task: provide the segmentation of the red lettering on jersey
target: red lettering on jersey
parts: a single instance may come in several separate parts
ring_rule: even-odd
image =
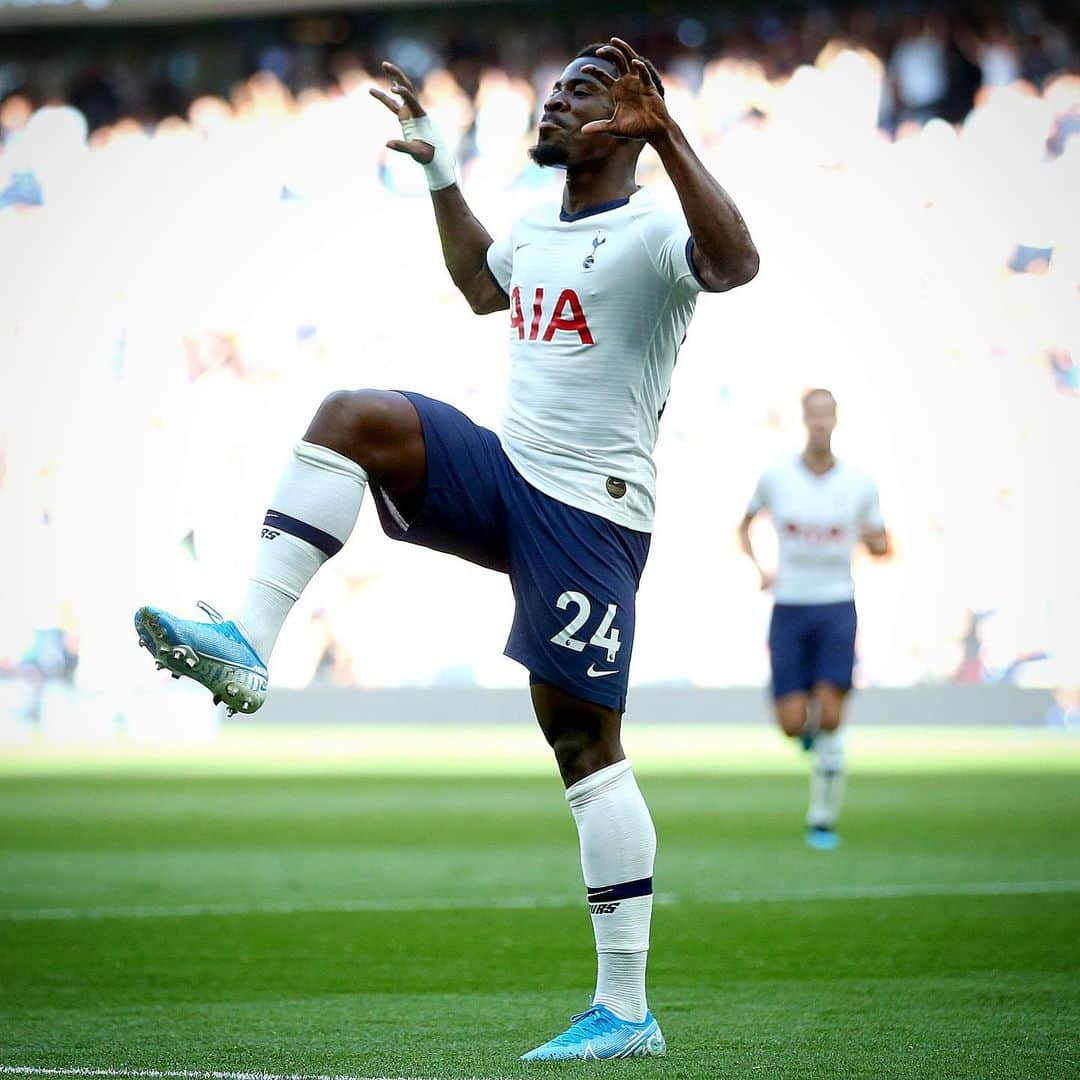
[[[519,339],[523,340],[525,336],[524,327],[524,321],[521,304],[520,294],[520,290],[518,286],[514,286],[511,293],[510,302],[511,317],[510,324],[511,329],[517,328]]]
[[[533,305],[533,316],[529,336],[529,341],[535,341],[537,338],[542,311],[542,307],[544,292],[543,287],[536,287]]]
[[[784,522],[782,527],[784,532],[791,537],[800,537],[805,543],[818,544],[841,541],[846,535],[846,529],[840,525],[826,525],[818,523],[810,523],[802,524],[792,521]]]
[[[550,321],[543,335],[543,342],[550,342],[556,331],[577,332],[583,345],[593,345],[594,341],[578,297],[572,289],[566,289],[559,295]],[[567,318],[562,313],[568,308],[572,317]]]

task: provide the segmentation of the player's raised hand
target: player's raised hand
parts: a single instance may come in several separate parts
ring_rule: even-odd
[[[391,81],[391,91],[398,96],[399,100],[375,87],[369,88],[369,93],[395,115],[400,122],[417,119],[427,115],[419,101],[413,83],[401,69],[392,63],[385,61],[380,66]],[[432,144],[418,139],[394,139],[387,142],[387,147],[398,152],[407,154],[420,164],[425,165],[431,162],[436,151]]]
[[[611,119],[587,123],[581,128],[582,134],[607,133],[620,138],[647,140],[668,131],[672,122],[665,104],[643,59],[628,43],[618,38],[611,38],[609,44],[597,50],[598,57],[610,62],[619,74],[615,77],[597,65],[585,65],[582,71],[597,79],[606,86],[612,98],[614,109]]]

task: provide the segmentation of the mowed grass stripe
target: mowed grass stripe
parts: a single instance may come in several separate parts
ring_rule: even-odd
[[[260,1071],[250,1072],[238,1072],[211,1070],[124,1069],[79,1067],[73,1068],[38,1067],[0,1065],[0,1074],[27,1076],[98,1077],[133,1078],[152,1080],[419,1080],[419,1078],[395,1077],[367,1077],[344,1075],[281,1074]]]
[[[221,904],[92,908],[52,908],[0,911],[0,921],[17,922],[172,918],[365,912],[403,912],[495,910],[520,910],[575,907],[583,902],[579,897],[513,897],[509,898],[348,900],[328,903],[280,902],[261,904]],[[902,884],[881,884],[757,892],[726,892],[706,899],[696,898],[689,902],[700,905],[727,905],[757,903],[785,903],[805,901],[901,899],[899,898],[1069,894],[1080,893],[1080,880],[1055,881],[1004,881]],[[670,907],[685,901],[671,894],[656,894],[654,904]]]

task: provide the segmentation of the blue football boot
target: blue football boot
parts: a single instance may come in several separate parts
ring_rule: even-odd
[[[135,613],[135,625],[141,646],[147,648],[155,658],[158,669],[167,668],[175,679],[185,675],[206,687],[213,695],[215,705],[224,701],[230,716],[237,712],[252,714],[263,705],[267,690],[267,668],[233,621],[227,621],[208,604],[200,601],[199,605],[213,620],[209,623],[186,620],[154,607],[142,607]]]
[[[622,1020],[604,1005],[594,1004],[586,1011],[572,1017],[569,1029],[548,1042],[522,1056],[521,1061],[604,1060],[618,1058],[664,1056],[666,1052],[666,1042],[652,1014],[647,1012],[644,1021],[637,1023]]]
[[[840,839],[834,828],[829,826],[813,825],[807,827],[806,842],[812,849],[823,851],[834,851],[840,846]]]

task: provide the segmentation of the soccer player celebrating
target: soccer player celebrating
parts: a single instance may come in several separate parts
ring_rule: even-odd
[[[545,102],[532,159],[567,171],[561,204],[528,213],[495,242],[470,210],[456,181],[454,161],[425,114],[411,81],[394,64],[384,63],[392,94],[370,90],[400,120],[403,137],[386,145],[414,159],[426,173],[447,269],[476,314],[509,311],[510,389],[501,436],[477,426],[455,408],[413,392],[339,391],[324,400],[288,463],[265,519],[247,594],[235,618],[193,622],[147,606],[135,615],[140,641],[171,672],[196,679],[233,710],[252,713],[264,702],[270,654],[287,613],[323,562],[341,549],[353,530],[364,491],[370,486],[382,528],[391,538],[444,551],[508,575],[517,605],[505,653],[527,667],[536,717],[557,761],[580,838],[580,854],[599,959],[594,1003],[561,1035],[523,1056],[526,1061],[662,1055],[666,1043],[647,1006],[645,987],[656,844],[653,824],[619,740],[635,626],[635,594],[649,549],[654,501],[653,449],[673,367],[700,291],[727,291],[754,278],[759,258],[734,202],[700,162],[665,105],[660,75],[629,44],[616,39],[584,50],[563,70]],[[635,182],[636,162],[646,142],[656,150],[681,202],[682,214],[665,208]]]
[[[836,824],[844,790],[845,760],[840,728],[846,696],[852,685],[857,622],[851,567],[852,553],[860,540],[874,556],[887,556],[890,546],[873,480],[833,455],[831,441],[837,420],[835,399],[829,390],[813,389],[801,399],[808,440],[802,454],[778,461],[761,476],[739,529],[742,547],[760,573],[762,590],[773,589],[775,601],[769,631],[773,694],[777,720],[786,735],[797,738],[813,753],[806,841],[816,849],[831,850],[839,845]],[[751,543],[750,526],[755,515],[768,510],[777,531],[779,558],[775,574],[761,568]]]

